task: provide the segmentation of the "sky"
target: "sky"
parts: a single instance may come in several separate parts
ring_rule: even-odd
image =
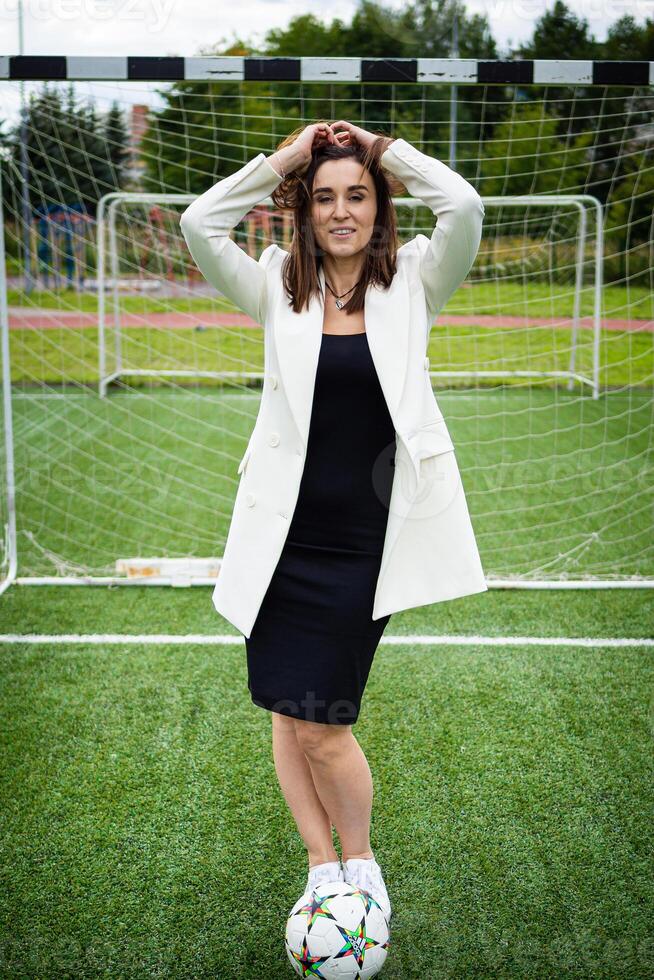
[[[236,3],[213,3],[209,0],[24,0],[24,54],[131,55],[197,55],[204,48],[240,38],[262,41],[267,30],[286,25],[293,16],[310,12],[327,23],[336,16],[348,21],[357,6],[356,0],[240,0]],[[511,46],[528,39],[537,19],[554,4],[554,0],[466,0],[468,12],[487,14],[502,57]],[[654,0],[567,0],[568,7],[587,19],[599,41],[605,38],[608,26],[624,14],[631,13],[639,23],[654,15]],[[19,54],[17,0],[0,0],[0,54]],[[100,110],[115,95],[121,101],[149,101],[143,88],[122,86],[114,91],[106,84],[78,83],[78,96],[96,96]],[[17,86],[0,83],[0,118],[14,120],[18,107]],[[399,7],[402,0],[387,0],[386,6]]]
[[[241,0],[237,3],[212,3],[205,0],[24,0],[25,54],[104,54],[193,55],[204,45],[237,36],[262,39],[267,29],[284,26],[295,15],[309,12],[326,22],[337,16],[347,20],[358,4],[352,0]],[[470,13],[487,13],[498,44],[519,43],[529,36],[538,17],[554,4],[554,0],[467,0],[466,6]],[[625,13],[631,13],[639,22],[654,15],[654,0],[567,0],[567,6],[588,19],[596,36],[602,41],[608,26]],[[0,0],[0,54],[18,54],[17,0]],[[399,7],[402,0],[389,0],[386,6]]]

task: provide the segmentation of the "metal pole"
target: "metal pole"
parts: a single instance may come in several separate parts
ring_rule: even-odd
[[[2,182],[2,167],[0,164],[0,344],[1,390],[3,405],[3,418],[4,426],[6,482],[7,516],[4,532],[4,556],[0,546],[0,556],[7,565],[7,574],[5,580],[0,582],[0,595],[15,581],[17,572],[17,541],[16,500],[11,389],[10,351],[7,294],[6,267],[4,245],[4,228]]]
[[[574,302],[573,309],[573,325],[571,337],[569,365],[570,378],[567,387],[568,391],[573,389],[573,378],[576,368],[576,358],[579,328],[581,294],[583,287],[587,222],[587,215],[586,208],[582,207],[579,212],[580,224],[578,232],[575,265],[576,269]]]
[[[449,165],[451,169],[456,169],[456,151],[457,129],[457,85],[452,83],[450,97],[450,134],[449,157]],[[455,6],[454,13],[452,35],[452,50],[451,55],[454,59],[459,57],[458,40],[458,6]]]
[[[597,226],[596,231],[595,264],[594,313],[593,370],[593,378],[594,384],[593,397],[598,399],[600,392],[600,357],[601,323],[603,288],[604,231],[604,212],[601,202],[596,199],[595,204]]]
[[[23,228],[24,287],[25,291],[29,296],[34,288],[34,281],[32,273],[31,246],[31,210],[29,192],[28,134],[27,123],[27,109],[25,105],[24,81],[20,81],[20,113],[21,117],[20,132],[20,169],[22,180],[21,196]],[[18,1],[19,54],[23,56],[24,52],[23,17],[23,9],[22,0]]]

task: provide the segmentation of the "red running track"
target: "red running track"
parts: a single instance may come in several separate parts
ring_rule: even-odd
[[[252,328],[259,326],[244,313],[194,313],[172,312],[142,314],[132,313],[123,313],[120,318],[121,328],[195,329],[198,325],[210,328],[223,327],[239,327]],[[80,329],[97,327],[97,314],[55,309],[38,311],[27,308],[9,308],[9,330],[42,330],[58,328]],[[475,326],[493,329],[541,327],[549,327],[555,329],[570,329],[574,326],[571,318],[482,315],[440,315],[435,322],[440,326]],[[602,330],[654,332],[654,320],[634,319],[604,319],[601,323]],[[579,322],[580,329],[593,330],[593,317],[582,317]],[[112,328],[113,320],[109,316],[106,328]]]

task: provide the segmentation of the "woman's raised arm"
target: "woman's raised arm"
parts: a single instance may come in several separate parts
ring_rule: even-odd
[[[230,238],[230,233],[252,208],[266,198],[292,170],[309,164],[313,146],[326,142],[336,143],[337,139],[326,122],[305,126],[294,139],[268,157],[260,153],[232,175],[218,182],[197,198],[181,215],[180,226],[192,257],[207,280],[258,323],[265,323],[267,297],[265,268],[272,254],[272,245],[264,249],[258,262],[252,258]]]
[[[271,256],[273,246],[267,246],[257,262],[229,237],[232,230],[254,206],[269,196],[282,179],[263,153],[259,153],[235,173],[219,181],[193,201],[180,217],[180,227],[192,257],[207,281],[259,324],[263,324],[266,314],[267,291],[265,267]]]
[[[397,138],[389,145],[381,156],[382,165],[401,180],[411,195],[422,199],[438,220],[430,238],[421,234],[415,237],[421,252],[420,273],[425,292],[431,322],[465,278],[473,264],[479,248],[484,214],[484,206],[480,196],[468,181],[441,161],[425,154],[403,139]]]

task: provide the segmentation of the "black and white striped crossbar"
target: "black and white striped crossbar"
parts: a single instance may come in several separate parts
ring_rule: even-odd
[[[60,56],[7,56],[0,56],[0,80],[158,81],[203,80],[211,81],[413,83],[544,85],[583,85],[654,86],[654,62],[641,61],[533,60],[493,60],[421,58],[395,59],[343,57],[252,57],[236,56],[214,57]]]

